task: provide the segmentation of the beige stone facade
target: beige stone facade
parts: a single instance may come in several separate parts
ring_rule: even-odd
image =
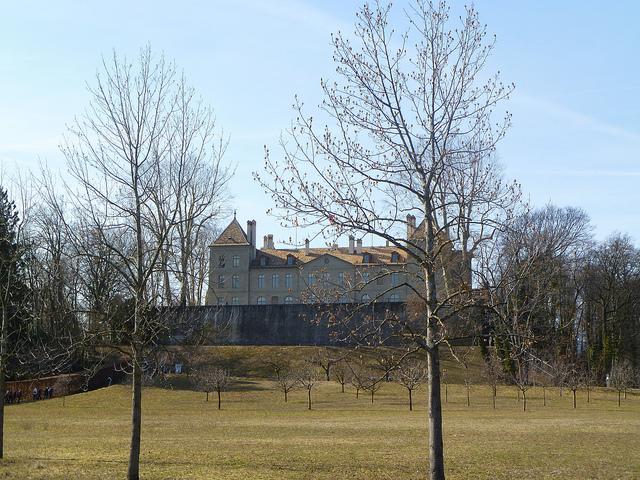
[[[407,261],[406,254],[395,247],[387,246],[363,247],[361,241],[350,237],[348,247],[310,248],[308,242],[302,249],[275,249],[272,235],[265,236],[262,249],[256,246],[256,221],[248,221],[246,233],[235,218],[210,247],[210,262],[209,287],[206,300],[208,305],[235,305],[358,302],[382,301],[389,302],[405,302],[413,291],[412,287],[419,288],[421,283],[416,265]],[[406,235],[413,235],[415,228]]]

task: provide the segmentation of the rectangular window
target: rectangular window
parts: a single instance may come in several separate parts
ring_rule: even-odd
[[[343,272],[339,272],[338,275],[338,283],[340,286],[344,286],[344,274]]]
[[[261,289],[264,288],[264,274],[258,274],[258,285],[257,287]]]
[[[239,275],[233,275],[232,278],[232,288],[236,289],[240,288],[240,284]]]
[[[368,284],[369,282],[369,272],[362,272],[362,280],[364,284]]]
[[[311,286],[315,284],[315,275],[311,273],[309,273],[308,276],[308,282],[307,282],[309,286]]]
[[[233,268],[239,268],[240,264],[240,258],[238,255],[234,255],[233,257],[232,255],[232,264]]]
[[[275,273],[273,274],[272,275],[272,288],[279,288],[279,274]]]
[[[291,273],[287,273],[285,276],[285,287],[289,289],[293,288],[293,276]]]
[[[225,279],[224,275],[218,275],[218,288],[223,289],[225,286]]]
[[[399,283],[399,274],[398,272],[395,272],[391,273],[391,282],[392,286],[397,286]]]
[[[218,297],[217,301],[218,305],[224,305],[225,303],[225,299],[222,297]]]
[[[240,301],[239,303],[239,297],[232,297],[232,301],[231,304],[234,305],[239,305]]]
[[[327,283],[330,281],[330,273],[328,272],[324,272],[322,276],[324,282]]]

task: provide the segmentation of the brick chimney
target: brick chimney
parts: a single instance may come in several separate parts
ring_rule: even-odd
[[[407,239],[411,239],[415,233],[416,229],[416,218],[413,214],[408,214],[406,218],[407,228]]]
[[[275,249],[274,243],[273,234],[268,234],[267,237],[267,248],[271,249]]]
[[[355,237],[352,235],[350,235],[349,238],[349,242],[348,253],[350,254],[354,254],[355,252]]]
[[[305,254],[308,255],[309,253],[309,239],[305,239]]]
[[[358,239],[356,245],[355,253],[360,254],[362,253],[362,239]]]

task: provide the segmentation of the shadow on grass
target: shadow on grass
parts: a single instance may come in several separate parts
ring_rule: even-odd
[[[269,390],[270,388],[262,382],[240,377],[241,378],[233,377],[225,391],[230,392],[256,392]],[[156,385],[158,388],[175,390],[196,391],[198,390],[196,386],[194,377],[185,375],[172,375],[166,382]]]
[[[81,462],[87,464],[101,464],[128,465],[128,459],[104,459],[92,457],[89,461],[85,458],[61,457],[62,458],[50,457],[22,457],[19,459],[0,459],[0,466],[14,466],[19,463],[36,462],[66,463],[70,461]],[[213,464],[210,462],[194,462],[192,459],[183,461],[179,460],[154,460],[141,458],[140,466],[142,471],[147,466],[208,466]]]

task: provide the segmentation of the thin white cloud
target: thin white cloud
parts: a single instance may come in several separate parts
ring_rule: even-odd
[[[605,122],[595,117],[578,112],[559,104],[546,100],[534,97],[527,94],[514,95],[514,101],[522,104],[529,108],[532,108],[540,111],[547,115],[562,119],[575,127],[612,137],[640,144],[640,133],[629,130],[623,127]]]
[[[580,177],[623,177],[621,178],[630,177],[640,177],[640,170],[632,170],[598,169],[589,170],[591,169],[546,169],[544,170],[528,170],[521,172],[529,174],[549,176]]]
[[[336,17],[319,8],[307,4],[299,1],[291,0],[276,2],[265,2],[262,0],[254,0],[249,8],[260,10],[263,14],[280,18],[287,21],[305,25],[318,31],[328,33],[336,31],[337,29],[344,30],[352,27]]]

